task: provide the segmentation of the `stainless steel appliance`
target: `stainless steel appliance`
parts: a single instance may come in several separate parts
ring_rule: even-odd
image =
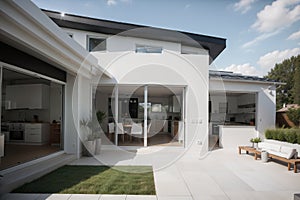
[[[23,123],[10,123],[9,126],[9,141],[24,141],[25,139],[25,124]]]

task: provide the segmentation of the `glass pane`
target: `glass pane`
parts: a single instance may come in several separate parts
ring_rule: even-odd
[[[137,45],[136,48],[136,53],[162,53],[162,47],[147,46]]]
[[[89,38],[89,50],[90,52],[99,51],[105,51],[106,49],[106,39],[98,38]]]

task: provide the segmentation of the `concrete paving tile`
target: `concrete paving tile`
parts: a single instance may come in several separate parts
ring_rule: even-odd
[[[127,195],[126,200],[157,200],[157,197],[154,195]]]
[[[276,192],[272,191],[264,192],[259,191],[245,192],[240,192],[237,191],[233,192],[228,192],[227,194],[231,200],[264,200],[268,199],[275,200],[292,200],[293,198],[293,192]]]
[[[284,189],[281,187],[285,187],[285,186],[281,184],[277,184],[276,181],[269,181],[273,179],[267,175],[269,174],[264,174],[252,172],[240,172],[239,175],[240,178],[249,185],[256,191],[265,190],[269,191],[272,190],[276,191],[277,190]]]
[[[71,194],[52,194],[45,200],[68,200],[71,196]]]
[[[225,170],[222,172],[212,172],[209,174],[219,186],[223,191],[236,191],[234,190],[241,191],[253,191],[253,187],[249,186],[247,182],[245,182],[229,170]]]
[[[195,200],[199,200],[197,199],[202,200],[230,200],[228,196],[224,195],[204,195],[200,196],[193,196],[193,199]]]
[[[52,194],[40,194],[36,200],[45,200],[49,198]]]
[[[99,200],[101,197],[101,195],[91,194],[72,194],[70,198],[67,200]]]
[[[158,200],[192,200],[194,199],[190,196],[162,196],[158,197]]]
[[[226,194],[224,192],[220,187],[214,180],[214,179],[207,174],[203,173],[185,172],[183,172],[183,175],[185,180],[192,195],[195,199],[200,199],[204,196],[216,195],[223,196]]]
[[[126,195],[101,195],[101,196],[100,200],[126,200]]]
[[[173,166],[166,169],[157,172],[156,171],[154,176],[155,180],[156,192],[158,196],[166,196],[170,195],[175,196],[175,195],[182,196],[190,196],[190,194],[185,182],[178,171],[175,166]]]

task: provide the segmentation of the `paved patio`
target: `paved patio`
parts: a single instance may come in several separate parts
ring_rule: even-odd
[[[148,148],[123,154],[115,150],[103,150],[101,155],[96,158],[83,158],[72,163],[74,165],[88,164],[93,165],[100,165],[99,160],[103,161],[107,164],[116,165],[152,165],[154,170],[154,174],[157,196],[151,196],[115,195],[54,195],[38,195],[32,198],[25,199],[66,199],[70,200],[75,199],[127,199],[125,200],[136,199],[181,200],[199,199],[210,200],[263,200],[267,199],[278,200],[292,200],[294,193],[300,193],[300,173],[295,173],[287,170],[287,166],[273,162],[263,163],[259,160],[254,160],[252,156],[246,155],[238,155],[237,149],[230,149],[226,150],[222,149],[216,150],[202,158],[200,158],[198,146],[195,146],[174,162],[170,162],[170,158],[175,158],[184,150],[181,148],[172,148],[158,149]],[[12,199],[9,194],[5,199]],[[14,196],[19,194],[10,194]],[[169,161],[170,165],[166,165]]]

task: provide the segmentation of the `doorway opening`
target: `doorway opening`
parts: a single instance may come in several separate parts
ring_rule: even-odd
[[[184,86],[172,86],[150,85],[146,86],[136,85],[102,85],[97,87],[95,101],[94,103],[96,112],[100,110],[107,113],[107,118],[101,126],[104,132],[103,144],[115,144],[119,146],[153,146],[157,145],[170,146],[183,146],[184,142]]]
[[[46,77],[41,77],[37,74],[33,72],[9,65],[3,64],[0,69],[1,73],[1,78],[0,82],[1,86],[1,133],[3,137],[3,150],[1,159],[0,170],[6,169],[49,155],[64,149],[63,124],[63,109],[64,87],[63,83],[56,82],[52,79],[46,79]]]

